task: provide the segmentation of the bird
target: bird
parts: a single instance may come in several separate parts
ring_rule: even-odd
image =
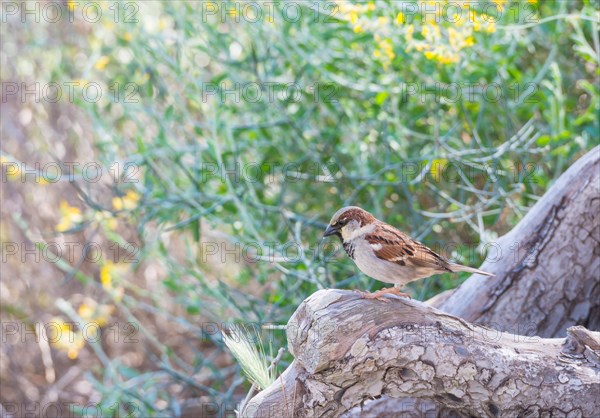
[[[385,288],[372,293],[358,291],[364,299],[376,299],[388,302],[382,295],[391,294],[411,298],[408,294],[400,291],[407,283],[434,275],[449,272],[464,272],[475,273],[487,276],[494,276],[494,274],[474,268],[454,263],[439,255],[423,244],[413,239],[396,228],[377,219],[367,211],[357,206],[348,206],[340,209],[333,215],[324,233],[323,239],[330,236],[335,236],[339,237],[346,253],[363,273],[379,281],[395,285],[390,288]]]

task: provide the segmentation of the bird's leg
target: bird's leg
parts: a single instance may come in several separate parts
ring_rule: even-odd
[[[361,292],[361,297],[367,299],[375,299],[387,302],[390,300],[383,298],[383,295],[388,294],[393,294],[402,297],[406,297],[411,298],[409,295],[400,291],[400,288],[393,286],[395,287],[381,289],[373,293],[369,293]]]
[[[397,292],[395,294],[402,297],[406,297],[410,299],[412,299],[412,298],[409,294],[401,292],[401,290],[404,286],[404,284],[395,284],[394,287],[395,288]]]

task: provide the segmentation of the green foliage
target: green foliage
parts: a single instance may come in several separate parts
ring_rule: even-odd
[[[453,29],[453,23],[396,22],[401,2],[377,2],[376,7],[358,11],[358,20],[329,4],[300,3],[298,20],[285,19],[283,4],[275,4],[270,21],[264,8],[262,17],[252,23],[241,8],[239,18],[208,14],[205,3],[175,1],[140,4],[139,23],[110,22],[91,28],[85,40],[76,40],[52,70],[52,77],[88,78],[119,92],[119,99],[77,103],[93,121],[94,148],[107,168],[115,161],[131,163],[139,182],[129,184],[126,171],[110,191],[118,197],[131,187],[142,197],[130,217],[142,245],[136,266],[160,265],[160,283],[156,289],[128,288],[119,308],[135,316],[146,310],[182,328],[192,339],[208,337],[197,325],[200,321],[285,323],[300,302],[314,291],[330,287],[374,289],[382,286],[363,276],[333,241],[320,242],[323,230],[333,212],[344,205],[358,205],[463,264],[478,266],[484,258],[485,244],[511,229],[568,165],[598,143],[600,95],[598,87],[598,14],[592,2],[513,3],[491,29],[472,32],[473,44],[459,50],[449,63],[408,46],[409,25],[413,25],[414,39],[425,42],[421,27]],[[115,402],[134,402],[148,417],[168,408],[173,415],[177,408],[166,387],[175,380],[220,402],[240,393],[239,367],[224,371],[212,365],[213,355],[196,347],[193,360],[179,358],[169,343],[156,336],[155,357],[160,370],[168,370],[169,383],[153,379],[155,371],[126,369],[121,364],[94,373],[108,411]],[[409,288],[421,300],[459,284],[465,277],[443,275],[416,283]],[[216,389],[208,389],[188,376],[203,368],[212,369]],[[75,70],[82,46],[90,63],[82,75]],[[274,348],[286,345],[283,331],[270,334]],[[220,353],[224,345],[218,335],[209,334],[209,345]],[[213,7],[235,9],[236,3],[225,2]],[[132,393],[129,381],[144,382]],[[461,244],[455,252],[449,252],[449,243]],[[237,256],[223,252],[238,247]],[[159,398],[168,406],[156,407]]]

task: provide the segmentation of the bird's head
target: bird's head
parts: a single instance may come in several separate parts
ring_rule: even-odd
[[[377,220],[368,212],[359,207],[353,206],[349,206],[341,209],[336,212],[331,219],[329,224],[325,230],[324,237],[335,235],[344,241],[354,236],[357,231],[362,228],[375,222]]]

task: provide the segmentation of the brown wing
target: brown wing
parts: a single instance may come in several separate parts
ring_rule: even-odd
[[[364,238],[372,245],[378,247],[378,249],[374,248],[375,254],[380,259],[396,263],[403,266],[410,265],[417,267],[431,268],[442,271],[451,271],[446,260],[421,243],[414,240],[407,235],[387,224],[380,223],[374,231]]]

